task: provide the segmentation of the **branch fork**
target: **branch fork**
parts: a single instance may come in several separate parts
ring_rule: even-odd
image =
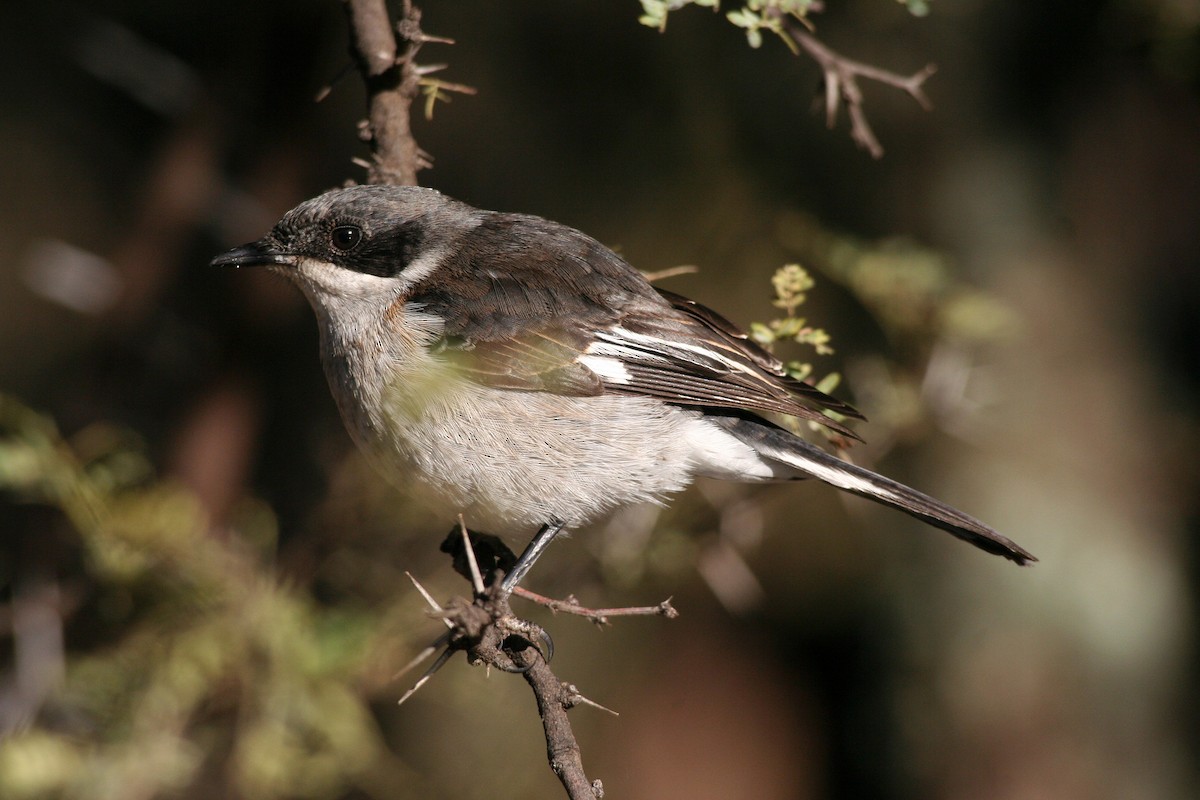
[[[589,782],[583,768],[580,749],[566,712],[579,705],[588,705],[615,715],[613,711],[585,697],[575,685],[560,680],[548,665],[554,650],[552,640],[541,627],[514,614],[509,604],[510,593],[503,589],[503,577],[517,559],[498,537],[468,531],[461,522],[447,537],[440,548],[452,556],[455,570],[472,582],[473,598],[455,597],[443,606],[412,576],[408,576],[430,607],[431,615],[441,620],[448,629],[397,674],[397,678],[439,652],[432,664],[398,702],[404,703],[445,665],[456,651],[465,651],[470,664],[520,674],[532,689],[544,729],[549,764],[572,800],[593,800],[604,796],[600,781]],[[633,608],[587,609],[573,597],[558,601],[518,587],[511,593],[550,608],[590,619],[598,625],[608,624],[611,616],[660,616],[671,618],[678,616],[669,599],[657,605]]]
[[[844,103],[851,123],[850,137],[875,159],[883,157],[884,150],[868,121],[863,103],[863,97],[858,81],[859,77],[878,82],[904,91],[926,111],[932,110],[933,105],[924,91],[924,84],[937,70],[932,63],[909,75],[904,75],[851,59],[835,51],[819,40],[803,22],[776,9],[771,9],[787,39],[805,52],[822,69],[825,94],[826,124],[831,129],[835,126],[839,106]]]

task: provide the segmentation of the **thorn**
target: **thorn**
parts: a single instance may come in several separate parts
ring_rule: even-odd
[[[405,574],[410,580],[429,605],[434,612],[441,613],[445,611],[434,599],[431,595],[415,578],[412,574],[406,571]],[[452,629],[453,626],[449,619],[442,617],[442,620],[448,629]]]
[[[415,72],[420,78],[443,70],[448,68],[448,64],[431,64],[429,65],[417,65],[414,69]]]
[[[454,651],[448,647],[414,685],[398,701],[397,705],[401,705],[413,695],[418,690],[446,663]]]
[[[320,103],[330,95],[335,85],[339,83],[348,73],[354,69],[354,62],[348,61],[341,67],[337,71],[326,86],[322,87],[317,93],[314,99],[314,103]]]
[[[576,686],[572,684],[566,684],[566,689],[567,695],[564,699],[564,705],[569,708],[579,704],[587,705],[608,713],[616,717],[621,715],[616,711],[591,700],[580,693]]]
[[[459,513],[458,517],[460,530],[463,538],[465,551],[469,566],[474,589],[477,596],[484,594],[485,590],[485,586],[481,575],[476,557],[463,516]]]
[[[449,640],[450,636],[447,632],[421,651],[418,655],[394,674],[391,679],[393,681],[397,680],[431,655],[440,647],[446,645]]]

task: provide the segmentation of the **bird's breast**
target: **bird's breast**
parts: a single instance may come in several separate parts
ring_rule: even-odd
[[[491,388],[473,383],[427,353],[401,358],[380,348],[367,346],[327,355],[326,370],[346,426],[369,460],[402,491],[449,517],[465,512],[469,524],[498,533],[532,529],[554,518],[576,527],[620,505],[657,500],[689,484],[696,456],[687,434],[698,415],[653,399],[614,395],[579,397]]]

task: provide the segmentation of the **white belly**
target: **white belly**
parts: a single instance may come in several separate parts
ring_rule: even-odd
[[[694,466],[687,428],[695,416],[653,400],[613,396],[566,398],[540,393],[505,391],[472,386],[465,392],[428,405],[420,416],[391,409],[389,435],[394,451],[404,453],[396,479],[420,482],[426,495],[452,514],[461,511],[489,530],[530,529],[555,519],[576,527],[619,505],[656,500],[689,484]]]
[[[555,519],[573,528],[617,507],[638,502],[656,502],[688,485],[695,474],[742,480],[766,480],[776,476],[749,446],[704,420],[699,412],[669,405],[655,399],[622,395],[567,397],[548,393],[493,389],[469,382],[424,353],[404,359],[386,358],[382,347],[365,350],[360,347],[334,355],[326,352],[325,366],[330,383],[350,434],[379,470],[405,493],[449,518],[462,512],[469,525],[496,533],[527,532]]]

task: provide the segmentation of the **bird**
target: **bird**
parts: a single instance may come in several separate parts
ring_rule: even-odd
[[[992,554],[1025,566],[1037,558],[984,523],[920,491],[839,458],[771,420],[775,414],[817,423],[847,438],[860,438],[838,419],[863,418],[853,407],[788,374],[782,362],[720,314],[679,294],[655,286],[615,252],[579,230],[538,216],[478,209],[432,189],[412,186],[359,185],[328,191],[293,208],[263,237],[213,258],[213,267],[265,267],[288,278],[305,295],[318,320],[321,361],[339,412],[352,439],[373,466],[397,485],[494,533],[537,532],[502,583],[511,593],[555,537],[632,503],[662,503],[700,476],[743,482],[779,482],[812,478],[910,515]]]

